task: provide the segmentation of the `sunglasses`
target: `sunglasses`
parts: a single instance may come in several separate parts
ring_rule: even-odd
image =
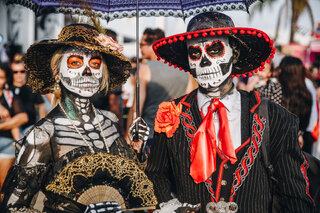
[[[13,74],[21,73],[24,74],[28,71],[24,70],[21,70],[23,71],[13,71]]]

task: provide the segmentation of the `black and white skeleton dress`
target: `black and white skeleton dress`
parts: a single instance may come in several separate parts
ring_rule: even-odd
[[[88,146],[80,136],[61,110],[58,105],[43,119],[39,121],[25,138],[15,164],[11,169],[4,184],[4,192],[5,196],[2,204],[2,208],[13,210],[22,208],[23,212],[26,212],[32,208],[32,198],[41,190],[46,196],[44,203],[44,211],[49,212],[55,212],[69,206],[72,201],[64,197],[58,196],[46,189],[46,188],[68,164],[85,155],[90,154],[90,150]],[[105,138],[106,144],[105,144],[96,118],[90,124],[90,118],[86,113],[80,114],[81,108],[75,116],[81,117],[82,123],[75,119],[74,122],[80,132],[91,145],[95,153],[106,153],[106,145],[109,147],[110,153],[130,159],[137,163],[138,166],[143,169],[145,163],[141,163],[138,159],[138,155],[125,140],[121,135],[119,126],[116,116],[112,113],[107,111],[97,110],[97,116],[100,122]],[[81,187],[87,187],[93,184],[103,184],[103,176],[98,172],[88,180],[80,175],[73,179],[74,188]],[[84,110],[89,105],[81,103],[82,99],[75,101],[79,106],[81,105]],[[82,169],[86,170],[86,165]]]

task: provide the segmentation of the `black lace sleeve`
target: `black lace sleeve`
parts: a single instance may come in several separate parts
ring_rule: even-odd
[[[28,208],[32,208],[31,202],[35,194],[45,187],[46,179],[50,176],[47,172],[51,171],[52,160],[51,155],[50,140],[53,133],[52,123],[43,119],[42,121],[38,123],[24,139],[23,143],[15,164],[9,171],[3,187],[4,198],[1,209],[7,209],[14,208],[26,210]],[[27,211],[18,210],[22,213]]]
[[[41,188],[44,181],[43,181],[48,170],[48,167],[44,165],[39,165],[31,167],[22,167],[18,165],[14,165],[9,171],[7,177],[3,186],[3,191],[5,195],[4,199],[1,205],[1,209],[6,209],[7,211],[21,208],[25,207],[29,208],[31,201],[33,197]]]
[[[118,152],[113,151],[113,147],[111,147],[111,153],[117,154],[123,157],[125,157],[132,160],[137,164],[140,169],[144,171],[147,164],[147,157],[145,153],[139,153],[130,146],[123,137],[118,137],[120,138],[116,139],[114,144],[116,144],[118,151]]]

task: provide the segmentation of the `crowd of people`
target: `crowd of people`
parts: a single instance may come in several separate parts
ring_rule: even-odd
[[[313,154],[313,147],[319,146],[319,115],[320,83],[319,61],[308,67],[298,58],[285,55],[279,64],[265,63],[272,51],[272,44],[260,42],[259,37],[250,34],[246,37],[236,33],[232,19],[224,14],[211,12],[198,15],[189,22],[186,34],[176,36],[190,36],[179,45],[174,41],[168,42],[153,50],[152,45],[160,39],[165,39],[165,33],[160,29],[146,28],[140,41],[141,57],[139,62],[140,94],[140,118],[136,118],[135,73],[136,61],[126,59],[121,52],[121,46],[117,42],[117,34],[109,29],[104,36],[90,25],[74,24],[63,28],[59,41],[52,42],[44,41],[31,47],[27,53],[8,51],[8,61],[1,61],[0,69],[0,184],[2,208],[31,208],[33,196],[40,191],[45,191],[44,211],[66,210],[84,189],[65,194],[62,200],[56,193],[60,184],[53,185],[63,172],[65,167],[78,159],[91,153],[91,161],[101,153],[109,153],[133,160],[152,182],[152,191],[160,204],[158,212],[168,213],[167,209],[183,212],[214,212],[218,208],[228,208],[234,212],[270,212],[270,194],[273,189],[269,182],[269,173],[265,171],[264,163],[274,168],[274,176],[277,181],[281,207],[289,212],[313,212],[314,204],[319,206],[320,198],[319,173],[307,170],[308,161],[302,151]],[[87,212],[106,209],[115,212],[120,211],[122,207],[116,203],[102,202],[98,206],[93,203],[76,207]],[[224,35],[207,37],[210,32],[217,32],[221,28],[232,29]],[[256,71],[252,76],[244,77],[249,67]],[[132,140],[138,124],[138,141]],[[320,166],[316,158],[312,158],[317,171]],[[249,47],[253,57],[244,53]],[[99,179],[99,185],[102,177],[94,174],[93,178]],[[52,101],[52,108],[45,105]],[[62,36],[78,32],[73,36]],[[94,38],[86,35],[91,32]]]
[[[16,150],[14,141],[19,141],[32,126],[40,119],[46,115],[46,110],[43,98],[39,93],[33,93],[30,87],[26,85],[27,75],[27,71],[25,70],[22,53],[18,52],[9,57],[10,61],[2,62],[0,67],[1,75],[1,96],[0,114],[1,118],[0,129],[0,142],[1,146],[0,153],[0,169],[1,173],[0,184],[1,189],[7,173],[14,161],[17,149]]]
[[[319,108],[320,88],[317,82],[320,80],[318,61],[308,68],[304,65],[301,59],[291,56],[284,56],[277,67],[274,67],[273,63],[266,65],[264,69],[256,73],[251,77],[241,78],[237,84],[239,89],[250,91],[256,90],[264,97],[282,106],[292,113],[299,117],[300,124],[299,125],[299,143],[303,151],[304,151],[310,154],[316,153],[316,150],[312,150],[314,145],[317,149],[318,143],[315,144],[319,137]]]

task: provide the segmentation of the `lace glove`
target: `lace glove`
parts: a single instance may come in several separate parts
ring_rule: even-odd
[[[160,206],[160,209],[159,210],[155,210],[154,213],[193,213],[198,212],[198,211],[200,208],[200,204],[192,205],[193,204],[183,203],[179,202],[179,200],[175,198],[175,199],[170,200],[167,202],[162,203],[158,206]]]
[[[102,203],[90,204],[86,207],[86,209],[84,213],[98,213],[102,212],[113,213],[119,213],[123,212],[120,210],[122,209],[121,206],[119,206],[117,202],[100,202]]]
[[[138,145],[141,146],[139,152],[141,151],[144,152],[145,146],[149,136],[150,130],[146,122],[140,117],[137,117],[139,118],[135,119],[129,129],[130,135],[131,142],[132,141],[134,141],[134,137],[136,133],[136,129],[135,127],[138,122],[138,139],[142,141],[143,142]],[[135,146],[133,145],[135,150],[137,150]],[[134,142],[132,143],[136,143],[138,142]]]

